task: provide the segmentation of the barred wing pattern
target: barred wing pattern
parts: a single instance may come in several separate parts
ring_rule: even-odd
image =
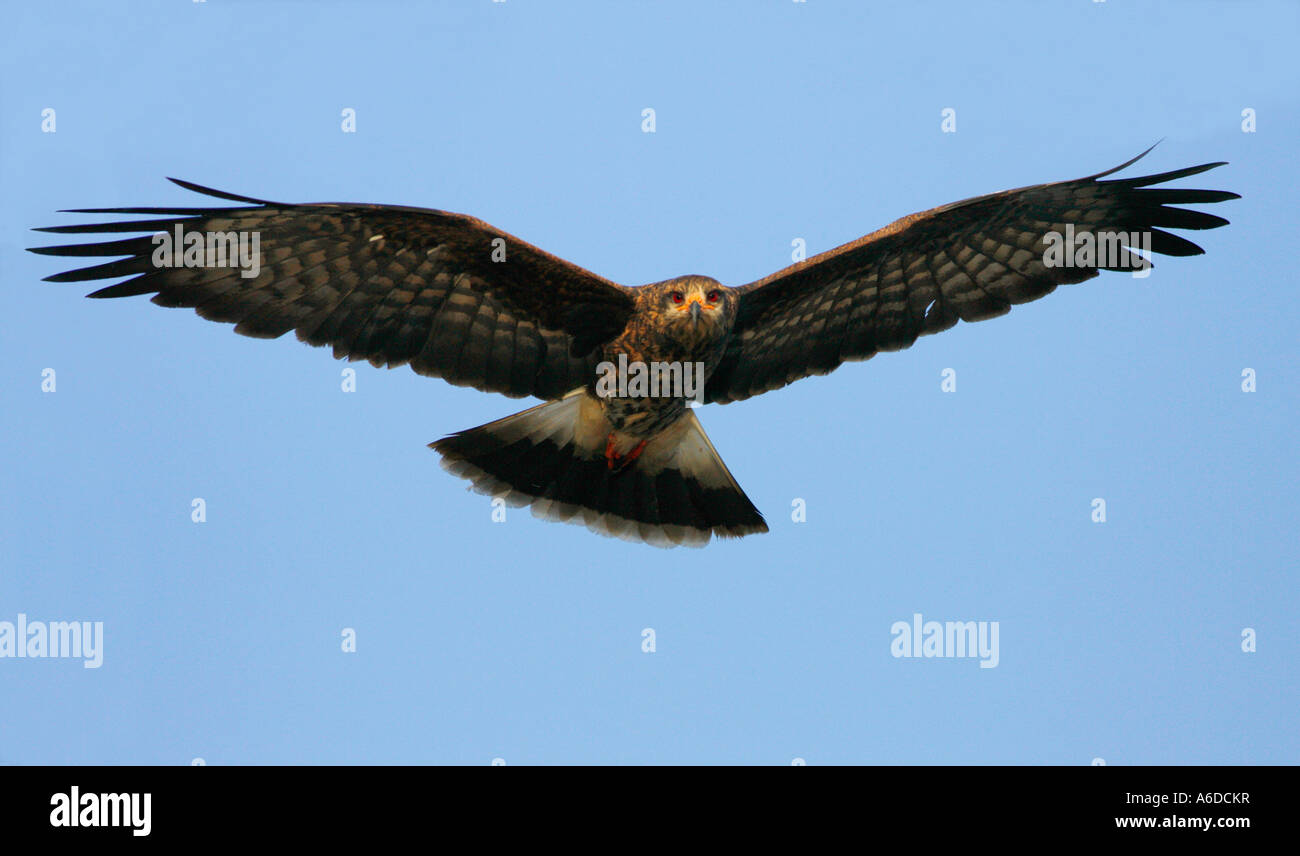
[[[91,298],[151,294],[159,306],[194,308],[205,319],[236,323],[236,333],[273,339],[291,330],[312,346],[332,345],[334,356],[392,367],[409,363],[415,372],[514,397],[556,398],[587,381],[594,373],[596,347],[621,332],[634,308],[632,291],[551,255],[471,217],[434,210],[396,206],[330,203],[284,204],[235,195],[172,179],[186,189],[250,206],[225,208],[130,208],[78,209],[73,213],[162,215],[162,219],[51,227],[37,230],[61,234],[152,233],[108,242],[36,248],[32,252],[57,256],[126,258],[50,276],[47,281],[65,282],[132,277],[92,293]],[[185,232],[257,234],[260,246],[260,271],[250,279],[234,266],[160,267],[154,264],[155,233],[172,233],[178,223]]]
[[[909,347],[920,336],[944,331],[960,321],[977,321],[1005,314],[1011,306],[1041,298],[1063,283],[1076,283],[1096,276],[1099,270],[1150,266],[1122,247],[1123,258],[1088,267],[1046,266],[1047,233],[1065,234],[1068,225],[1076,236],[1108,232],[1148,234],[1150,251],[1180,257],[1204,252],[1197,244],[1158,228],[1205,229],[1226,225],[1224,218],[1168,205],[1217,202],[1239,198],[1234,192],[1149,187],[1223,165],[1212,163],[1157,175],[1117,180],[1097,180],[1132,164],[1145,153],[1113,169],[1077,180],[1038,185],[974,198],[908,216],[874,233],[741,287],[737,321],[722,361],[706,386],[706,401],[728,403],[776,389],[804,377],[829,373],[842,363]]]

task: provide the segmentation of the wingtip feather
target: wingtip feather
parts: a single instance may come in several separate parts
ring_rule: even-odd
[[[249,203],[257,205],[279,205],[284,204],[219,190],[182,179],[168,176],[167,180],[186,190],[230,201]]]

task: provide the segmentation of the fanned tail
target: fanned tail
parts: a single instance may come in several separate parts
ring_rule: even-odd
[[[443,468],[470,481],[474,491],[500,497],[513,506],[531,505],[534,516],[584,525],[598,533],[662,547],[705,545],[712,536],[727,538],[769,531],[760,513],[743,492],[708,439],[693,411],[688,409],[675,424],[648,443],[634,464],[616,472],[608,468],[603,449],[611,429],[597,400],[579,388],[564,397],[429,444],[443,456]]]

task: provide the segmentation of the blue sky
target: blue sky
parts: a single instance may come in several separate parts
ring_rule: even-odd
[[[570,763],[1075,764],[1299,763],[1296,392],[1300,385],[1294,220],[1298,8],[1292,3],[630,3],[132,3],[47,2],[8,8],[0,75],[0,299],[6,321],[0,341],[0,620],[103,621],[103,666],[62,659],[0,659],[0,763],[71,764]],[[699,272],[738,286],[788,264],[793,238],[819,253],[914,211],[985,192],[1093,174],[1164,139],[1129,175],[1227,159],[1230,165],[1182,184],[1238,191],[1243,200],[1207,207],[1233,224],[1194,236],[1206,256],[1160,260],[1145,281],[1116,273],[767,396],[698,412],[717,448],[771,525],[770,534],[696,550],[656,551],[512,512],[494,524],[489,502],[440,469],[426,442],[516,411],[526,404],[398,371],[341,363],[292,339],[257,341],[148,300],[84,301],[85,284],[41,284],[62,262],[21,252],[48,241],[28,228],[75,221],[57,208],[202,203],[162,179],[169,175],[269,199],[405,203],[469,213],[607,277],[631,285]],[[918,613],[930,621],[998,621],[1000,662],[891,657],[891,626]],[[340,131],[342,109],[356,110],[357,132]],[[358,370],[355,393],[339,388],[348,364]],[[191,522],[192,499],[206,501],[207,522]],[[943,109],[956,110],[956,133],[940,130]],[[956,370],[956,392],[940,391],[943,369]],[[656,133],[641,132],[644,108],[656,110]],[[357,651],[341,651],[343,628],[356,630]],[[1106,522],[1092,522],[1093,498],[1106,499]],[[1243,369],[1254,369],[1258,391],[1242,392]],[[794,499],[806,502],[807,522],[790,520]]]

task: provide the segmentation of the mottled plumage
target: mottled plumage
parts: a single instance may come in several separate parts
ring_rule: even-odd
[[[548,403],[433,443],[448,469],[485,491],[550,518],[581,522],[602,533],[668,546],[766,531],[765,522],[718,457],[680,389],[668,396],[602,394],[601,374],[623,361],[701,366],[701,401],[731,403],[884,351],[906,349],[920,336],[992,317],[1104,270],[1149,265],[1124,246],[1113,256],[1074,266],[1049,266],[1052,236],[1066,233],[1102,241],[1108,233],[1141,234],[1151,253],[1198,255],[1202,248],[1163,229],[1207,229],[1227,224],[1220,216],[1170,206],[1238,198],[1226,191],[1150,187],[1222,165],[1215,163],[1147,177],[1102,181],[1134,160],[1087,178],[996,193],[925,211],[748,285],[731,289],[706,277],[682,277],[634,289],[615,284],[467,216],[420,208],[344,203],[286,204],[238,196],[178,181],[185,188],[242,204],[236,208],[81,208],[80,213],[151,215],[152,219],[45,228],[60,234],[148,233],[109,242],[36,248],[32,252],[69,257],[125,257],[47,278],[59,282],[130,277],[89,295],[102,298],[149,294],[162,306],[189,307],[248,336],[277,337],[293,329],[303,342],[331,346],[335,356],[389,366],[408,364],[422,374],[515,397],[536,396]],[[256,235],[256,266],[244,269],[212,262],[215,234]],[[198,266],[184,266],[181,251],[159,253],[159,236],[177,228],[207,235],[208,254]]]

